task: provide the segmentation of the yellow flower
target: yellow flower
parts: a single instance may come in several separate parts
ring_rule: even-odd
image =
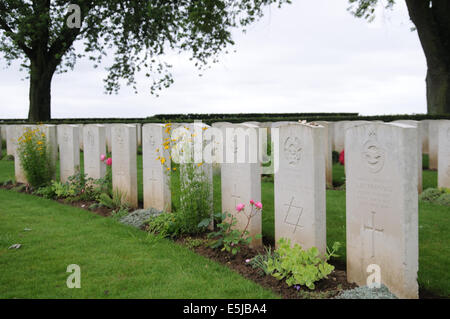
[[[169,147],[167,144],[165,147],[166,150],[170,148]]]
[[[173,170],[176,171],[176,167],[174,167]]]
[[[161,158],[161,164],[164,164],[166,162],[165,158]]]
[[[199,167],[203,165],[203,163],[198,163],[197,166]]]

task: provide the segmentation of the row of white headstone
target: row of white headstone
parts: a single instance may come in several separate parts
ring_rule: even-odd
[[[344,124],[346,188],[347,274],[349,281],[365,286],[369,274],[366,269],[375,265],[381,270],[381,282],[400,298],[418,298],[417,276],[418,264],[418,194],[423,136],[417,123],[391,123],[359,122]],[[335,132],[340,123],[322,123],[305,123],[286,122],[272,124],[273,157],[279,159],[278,167],[275,171],[274,195],[275,199],[275,239],[288,238],[306,248],[317,247],[323,255],[326,250],[326,164],[331,158],[331,131]],[[170,159],[162,145],[169,137],[164,124],[145,124],[142,128],[144,206],[170,211],[171,195],[166,167],[170,167]],[[111,125],[111,140],[113,187],[124,195],[124,199],[133,207],[137,207],[137,140],[136,125]],[[235,208],[238,203],[248,204],[250,200],[261,201],[261,162],[221,164],[222,210],[235,214],[238,221],[237,227],[243,228],[246,221],[242,214],[236,213]],[[75,125],[59,125],[56,135],[56,126],[44,126],[51,145],[59,144],[62,182],[74,173],[79,165],[79,127]],[[100,155],[106,152],[106,127],[102,125],[84,125],[83,138],[85,173],[94,178],[102,177],[105,172],[104,164],[100,160]],[[450,121],[439,121],[438,158],[441,185],[450,188]],[[216,123],[212,126],[222,130],[256,128],[258,123],[233,124],[229,123]],[[256,215],[249,227],[250,235],[262,234],[262,215]],[[224,153],[239,152],[239,148],[250,149],[248,138],[245,144],[237,144],[230,148],[224,148]],[[212,165],[202,165],[207,172],[212,186]],[[16,138],[25,127],[13,126]],[[167,159],[166,166],[155,160],[162,155]],[[261,239],[254,239],[252,246],[261,246]],[[16,180],[21,166],[16,164]]]

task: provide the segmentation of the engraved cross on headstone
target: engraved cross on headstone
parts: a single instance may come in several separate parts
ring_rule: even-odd
[[[153,167],[151,170],[151,175],[149,179],[150,183],[151,181],[151,186],[152,192],[151,190],[152,195],[151,202],[155,203],[155,193],[156,189],[155,182],[158,182],[158,180],[159,179],[155,178],[155,173]]]
[[[296,229],[299,228],[303,228],[303,227],[300,223],[300,219],[302,215],[303,209],[303,207],[293,205],[294,199],[294,197],[292,197],[290,203],[286,204],[283,205],[288,207],[284,221],[286,224],[294,226],[294,230],[293,233],[295,233]],[[295,210],[299,210],[297,212],[298,216],[299,217],[295,218]]]
[[[235,207],[237,206],[239,198],[240,200],[241,198],[237,192],[237,184],[234,184],[234,190],[231,195],[232,199],[233,197],[235,202]]]
[[[370,231],[371,233],[371,258],[375,257],[375,232],[382,233],[384,232],[384,229],[377,229],[375,225],[375,218],[376,212],[371,212],[371,221],[370,225],[364,225],[364,230]]]

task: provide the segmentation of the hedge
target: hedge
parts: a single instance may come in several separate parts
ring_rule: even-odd
[[[438,115],[417,114],[361,116],[357,113],[263,113],[259,114],[255,113],[241,114],[161,114],[145,118],[82,118],[54,119],[45,123],[52,124],[79,124],[102,123],[151,123],[182,122],[191,122],[202,119],[203,123],[210,124],[217,122],[228,122],[235,123],[256,121],[257,122],[297,121],[299,120],[316,121],[323,121],[366,120],[373,121],[378,120],[388,122],[398,120],[415,120],[450,119],[450,114]],[[29,122],[25,119],[2,119],[0,124],[37,124],[34,122]]]

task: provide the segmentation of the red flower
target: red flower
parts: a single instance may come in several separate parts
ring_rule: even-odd
[[[345,165],[345,157],[344,150],[342,150],[342,152],[340,154],[339,158],[339,162],[341,165]]]

